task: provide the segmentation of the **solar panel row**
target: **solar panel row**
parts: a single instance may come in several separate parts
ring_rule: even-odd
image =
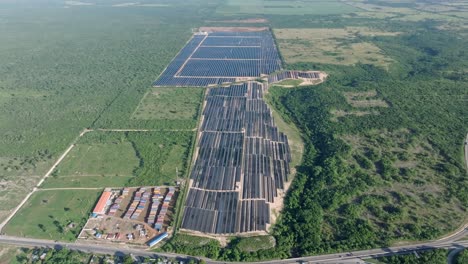
[[[191,58],[195,58],[220,59],[255,59],[259,60],[261,57],[261,47],[199,47],[196,51]]]
[[[262,39],[259,37],[229,37],[231,38],[223,37],[212,37],[208,36],[202,44],[202,48],[204,46],[240,46],[238,47],[247,46],[256,46],[260,47],[262,43]]]
[[[203,115],[197,160],[191,174],[192,183],[185,206],[182,228],[208,233],[225,234],[266,230],[266,225],[270,223],[270,204],[277,195],[277,188],[283,188],[289,172],[289,163],[291,159],[286,136],[278,131],[275,125],[269,108],[263,100],[264,85],[256,82],[248,82],[243,84],[209,89],[206,100],[206,104]]]
[[[236,77],[259,77],[264,74],[268,74],[280,70],[281,66],[281,62],[270,31],[261,31],[259,32],[216,32],[205,34],[196,34],[179,53],[157,80],[152,84],[155,86],[202,86],[217,85],[235,82]]]

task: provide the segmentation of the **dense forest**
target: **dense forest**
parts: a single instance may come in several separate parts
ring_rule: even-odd
[[[433,164],[438,175],[443,178],[442,184],[445,188],[440,198],[448,202],[455,200],[462,209],[457,218],[460,224],[465,216],[468,199],[466,173],[462,159],[462,144],[467,125],[466,114],[466,81],[462,74],[457,74],[457,69],[466,68],[467,58],[465,40],[449,33],[436,30],[428,23],[424,29],[397,37],[373,39],[397,62],[389,72],[366,64],[353,67],[334,67],[327,65],[288,65],[289,68],[312,68],[330,71],[332,76],[327,82],[317,87],[291,90],[273,90],[276,100],[276,107],[303,129],[306,146],[305,161],[300,168],[286,201],[283,216],[274,229],[279,247],[284,250],[285,255],[301,255],[389,245],[393,241],[401,239],[433,239],[450,230],[441,230],[439,226],[426,223],[414,215],[403,226],[393,224],[406,217],[404,195],[393,200],[381,195],[361,195],[374,186],[416,181],[405,176],[403,171],[396,170],[389,165],[394,157],[379,157],[368,152],[365,159],[380,166],[379,178],[367,173],[359,166],[350,166],[345,162],[351,153],[350,146],[340,138],[340,134],[363,134],[371,130],[388,130],[409,129],[414,137],[426,139],[443,158],[442,162]],[[340,91],[365,91],[374,88],[381,97],[390,103],[391,107],[380,110],[380,114],[363,117],[347,117],[331,123],[330,109],[349,107]],[[384,204],[383,210],[370,213],[379,220],[364,219],[361,215],[363,209]],[[433,210],[437,210],[437,205],[432,205]]]

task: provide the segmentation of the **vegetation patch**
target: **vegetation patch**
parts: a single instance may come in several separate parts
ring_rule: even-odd
[[[4,232],[9,235],[47,239],[69,241],[74,241],[85,223],[90,212],[101,192],[98,190],[52,190],[50,191],[39,191],[33,194],[28,201],[18,212],[4,228]]]
[[[213,259],[217,259],[221,248],[219,241],[205,237],[193,236],[179,233],[172,237],[169,241],[163,245],[161,249],[167,252],[174,252],[196,256],[204,256]]]
[[[382,99],[377,99],[376,97],[378,96],[376,91],[374,90],[370,90],[372,91],[362,92],[345,92],[344,94],[347,102],[352,106],[356,108],[380,107],[387,107],[389,106],[387,102]]]
[[[274,84],[274,86],[294,87],[296,87],[303,83],[303,80],[299,79],[287,79],[280,82]]]
[[[380,113],[376,111],[368,111],[344,110],[339,110],[333,109],[330,111],[333,116],[331,119],[332,121],[337,122],[339,119],[340,118],[348,116],[355,116],[360,117],[368,115],[377,115]]]
[[[144,97],[132,117],[133,119],[154,120],[160,120],[164,119],[171,120],[184,120],[192,123],[195,128],[199,109],[202,101],[204,90],[203,88],[177,88],[173,87],[163,88],[159,88],[153,87]]]
[[[454,264],[460,264],[467,263],[468,261],[468,250],[466,249],[464,249],[458,253],[454,258]]]
[[[188,157],[192,139],[194,132],[122,132],[94,131],[85,134],[77,143],[74,148],[41,187],[45,188],[68,187],[113,187],[130,186],[173,185],[177,178],[185,175]]]
[[[411,253],[403,255],[398,255],[382,257],[368,260],[372,263],[379,264],[401,264],[405,263],[420,264],[424,264],[428,263],[435,264],[447,264],[447,259],[448,251],[445,249],[435,249],[427,251],[422,251],[415,253]]]
[[[34,175],[36,176],[4,176],[0,177],[0,220],[4,219],[10,214],[12,209],[15,208],[18,204],[37,183],[42,176]]]
[[[231,242],[231,244],[235,243],[237,248],[242,252],[253,252],[264,249],[268,249],[274,247],[275,245],[275,241],[274,237],[270,236],[255,236],[251,237],[243,237],[235,239],[238,241]]]
[[[349,27],[347,28],[285,28],[275,29],[274,32],[281,52],[283,57],[287,63],[306,62],[323,63],[343,65],[352,65],[358,63],[362,63],[371,64],[387,68],[393,60],[384,55],[381,49],[374,44],[364,39],[363,36],[393,36],[399,33],[373,30],[365,27]]]
[[[463,205],[458,201],[443,199],[447,190],[444,185],[445,180],[439,173],[444,169],[446,161],[431,144],[424,139],[407,130],[400,130],[391,132],[374,130],[359,136],[346,135],[342,137],[343,141],[348,143],[351,148],[350,154],[343,165],[351,167],[357,167],[373,186],[363,193],[350,198],[350,202],[343,205],[340,209],[352,215],[367,219],[396,236],[401,238],[408,237],[417,229],[421,235],[425,232],[432,232],[432,226],[437,226],[441,233],[445,233],[455,229],[463,221],[464,215]],[[451,217],[447,218],[448,213]]]

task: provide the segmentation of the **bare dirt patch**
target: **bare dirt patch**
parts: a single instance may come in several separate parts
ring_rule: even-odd
[[[101,243],[108,243],[125,242],[129,244],[143,245],[151,238],[157,235],[158,232],[146,224],[138,221],[126,220],[115,217],[106,217],[102,219],[90,219],[82,231],[79,238],[80,241],[93,241]]]

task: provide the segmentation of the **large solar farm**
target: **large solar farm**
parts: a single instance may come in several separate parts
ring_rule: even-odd
[[[197,141],[196,158],[192,167],[187,197],[184,204],[181,226],[182,230],[194,233],[225,235],[248,233],[261,233],[267,230],[272,221],[271,210],[280,190],[283,190],[290,171],[289,165],[291,157],[287,136],[279,131],[274,122],[271,111],[265,102],[263,97],[268,88],[269,76],[276,76],[272,79],[276,82],[286,78],[294,78],[295,74],[281,74],[281,61],[271,33],[267,28],[203,28],[193,36],[156,81],[153,86],[200,86],[209,87],[205,99]],[[318,78],[318,75],[310,74],[310,78]],[[254,81],[262,77],[262,82]]]
[[[281,69],[281,62],[271,32],[266,28],[201,28],[199,32],[195,33],[185,46],[178,54],[153,85],[156,86],[199,86],[203,87],[208,86],[247,80],[270,74]]]

